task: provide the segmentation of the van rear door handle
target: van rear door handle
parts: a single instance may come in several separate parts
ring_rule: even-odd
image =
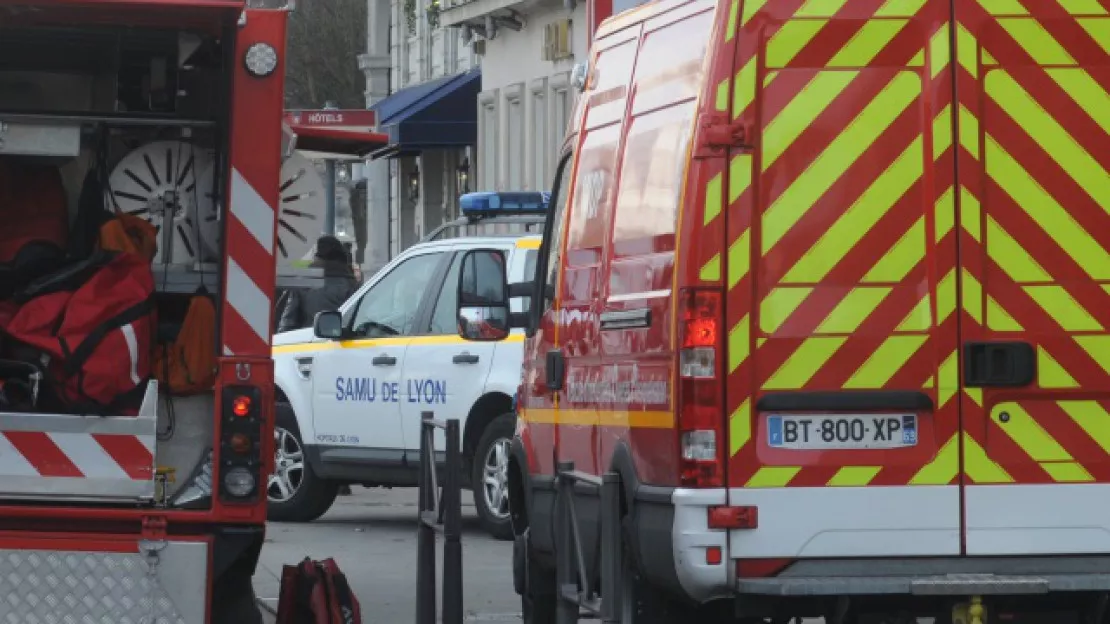
[[[387,355],[381,355],[373,358],[371,362],[373,366],[394,366],[397,361],[395,357]]]
[[[465,352],[464,353],[456,354],[453,358],[453,362],[457,364],[477,364],[479,361],[479,355],[470,354]]]

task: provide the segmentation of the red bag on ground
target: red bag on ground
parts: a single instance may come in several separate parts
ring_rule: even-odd
[[[277,624],[361,624],[362,620],[359,603],[351,591],[346,578],[332,557],[318,562],[306,557],[301,563],[295,566],[284,565],[281,580]]]
[[[134,254],[99,252],[93,258],[55,280],[45,279],[10,320],[3,332],[11,339],[50,358],[47,369],[52,391],[67,410],[88,413],[131,415],[137,414],[151,373],[151,340],[155,326],[153,300],[154,284],[150,266],[145,259]]]

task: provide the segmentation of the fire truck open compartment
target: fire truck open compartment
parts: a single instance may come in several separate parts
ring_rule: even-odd
[[[157,225],[159,252],[153,266],[158,332],[151,345],[174,339],[190,299],[198,294],[212,297],[220,314],[222,192],[226,185],[230,77],[228,49],[240,11],[212,9],[222,3],[205,2],[202,10],[130,7],[85,9],[82,5],[39,4],[0,8],[0,165],[5,160],[58,168],[62,176],[72,226],[78,218],[78,206],[88,170],[98,162],[105,163],[105,208],[142,217]],[[97,503],[208,509],[211,505],[211,455],[215,428],[213,391],[172,398],[152,380],[147,387],[138,416],[92,415],[27,412],[0,412],[0,504],[93,502]],[[55,457],[55,465],[27,456],[29,446],[12,444],[8,434],[37,436],[38,451]]]

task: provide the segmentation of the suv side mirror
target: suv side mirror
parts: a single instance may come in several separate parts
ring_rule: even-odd
[[[506,338],[510,331],[509,296],[504,255],[498,250],[469,250],[463,257],[459,276],[457,304],[458,333],[462,338],[473,341],[499,341]]]
[[[321,311],[315,316],[313,327],[315,337],[331,340],[339,340],[343,338],[343,322],[342,315],[337,311]]]

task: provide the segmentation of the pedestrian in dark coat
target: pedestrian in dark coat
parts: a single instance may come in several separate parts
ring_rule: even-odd
[[[316,244],[315,256],[311,266],[324,269],[324,284],[316,289],[290,292],[281,313],[278,328],[278,333],[312,326],[317,312],[336,310],[358,289],[358,283],[354,275],[349,255],[340,241],[334,237],[325,235],[319,238]]]

